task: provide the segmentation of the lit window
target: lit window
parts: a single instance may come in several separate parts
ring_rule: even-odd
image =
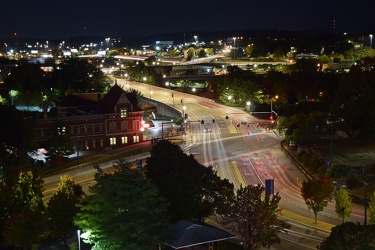
[[[136,135],[134,136],[133,137],[133,141],[134,143],[139,142],[139,137],[140,136]]]
[[[121,116],[121,118],[123,118],[127,117],[127,109],[122,109],[120,110]]]
[[[115,137],[111,137],[110,140],[110,145],[116,145],[116,138]]]
[[[122,138],[121,136],[122,144],[127,144],[128,142],[128,138],[126,136],[123,136]]]

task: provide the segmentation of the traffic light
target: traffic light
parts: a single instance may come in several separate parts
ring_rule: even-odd
[[[174,93],[172,93],[171,96],[174,97]]]
[[[201,124],[204,124],[204,120],[201,120]]]
[[[212,122],[215,123],[215,119],[213,119]]]
[[[181,98],[181,103],[183,103],[183,98]]]
[[[226,119],[228,119],[229,118],[227,114]]]
[[[184,115],[185,120],[186,119],[188,119],[188,114],[186,112]]]

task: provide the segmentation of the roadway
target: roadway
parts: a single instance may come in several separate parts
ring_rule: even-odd
[[[313,211],[309,211],[301,195],[302,182],[308,179],[291,161],[282,151],[280,143],[282,139],[275,130],[270,129],[271,123],[267,120],[260,120],[243,111],[243,109],[224,106],[207,99],[188,94],[174,92],[174,98],[183,99],[183,103],[174,103],[171,90],[152,86],[153,93],[152,98],[174,107],[182,112],[185,105],[184,112],[188,114],[185,143],[182,147],[187,154],[193,154],[198,161],[207,166],[213,166],[218,173],[220,177],[229,179],[237,189],[241,185],[265,185],[265,179],[274,179],[275,189],[282,197],[279,206],[284,209],[308,218],[314,219]],[[283,240],[282,249],[297,249],[315,249],[322,239],[329,234],[314,228],[309,227],[298,222],[293,222],[292,230],[282,236]],[[335,211],[335,204],[333,200],[324,211],[318,213],[318,220],[335,225],[342,223]],[[353,203],[353,212],[348,221],[363,221],[363,207]],[[134,88],[140,90],[146,97],[149,93],[149,85],[134,83]],[[204,124],[201,124],[200,120],[204,120]],[[256,124],[260,125],[258,129]]]
[[[274,179],[275,192],[279,193],[282,198],[279,204],[281,208],[312,219],[314,218],[313,212],[308,210],[300,193],[302,182],[306,177],[290,160],[281,150],[280,142],[282,139],[274,130],[270,129],[271,123],[267,120],[260,120],[250,115],[239,108],[229,107],[215,103],[211,100],[188,94],[175,92],[173,99],[171,90],[152,86],[152,99],[160,101],[189,115],[185,126],[187,135],[181,148],[188,154],[193,154],[200,163],[206,166],[213,166],[221,178],[226,178],[233,183],[236,189],[243,185],[264,185],[265,179]],[[281,233],[282,244],[274,246],[273,249],[314,249],[328,233],[288,219],[293,227],[286,233]],[[76,183],[80,183],[87,192],[89,186],[94,184],[93,179],[95,170],[91,167],[90,169],[73,170],[67,174],[71,175]],[[330,202],[326,209],[318,214],[318,220],[336,225],[341,223],[335,212],[334,202]],[[57,185],[59,174],[45,179],[46,196],[49,196]],[[131,88],[139,90],[147,98],[150,94],[150,85],[127,81]],[[353,205],[353,212],[350,221],[363,221],[363,207]],[[112,161],[100,166],[107,171],[112,171]],[[140,156],[134,156],[127,161],[143,158],[148,158],[148,153]],[[117,84],[125,86],[125,80],[117,79]],[[175,97],[179,102],[175,103]],[[181,104],[180,99],[184,100]],[[203,119],[204,124],[200,123]]]

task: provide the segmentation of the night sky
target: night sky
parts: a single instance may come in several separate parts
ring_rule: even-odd
[[[42,38],[51,39],[66,38],[83,35],[113,37],[117,35],[126,39],[151,35],[172,33],[176,32],[233,30],[252,29],[273,29],[295,31],[306,31],[318,29],[332,30],[334,20],[336,20],[336,30],[351,32],[375,31],[374,13],[371,1],[353,1],[345,0],[341,1],[305,0],[273,0],[203,1],[152,1],[130,0],[117,1],[111,0],[104,1],[68,0],[63,1],[47,0],[8,0],[1,3],[0,25],[0,39],[12,37],[16,31],[19,38]]]

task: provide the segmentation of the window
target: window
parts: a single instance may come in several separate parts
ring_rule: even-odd
[[[139,137],[140,136],[136,135],[134,136],[133,137],[133,141],[134,143],[139,142]]]
[[[86,150],[89,149],[88,140],[86,140],[84,141],[85,145],[85,148]]]
[[[115,137],[111,137],[110,140],[110,145],[116,145],[116,138]]]
[[[121,131],[126,131],[128,128],[128,122],[126,121],[121,121]]]
[[[122,108],[120,111],[121,117],[122,118],[126,118],[127,116],[127,109]]]
[[[122,144],[127,144],[128,142],[128,138],[126,136],[123,136],[122,138],[121,136]]]
[[[94,150],[96,147],[96,140],[94,138],[92,141],[92,146]]]
[[[133,128],[134,130],[138,130],[139,128],[139,121],[133,121]]]
[[[58,135],[65,135],[66,131],[66,129],[63,125],[63,127],[58,127],[57,129]]]
[[[100,147],[103,148],[104,146],[104,140],[102,139],[100,139]]]
[[[109,131],[107,132],[116,132],[116,122],[109,122],[109,129],[108,127]]]

